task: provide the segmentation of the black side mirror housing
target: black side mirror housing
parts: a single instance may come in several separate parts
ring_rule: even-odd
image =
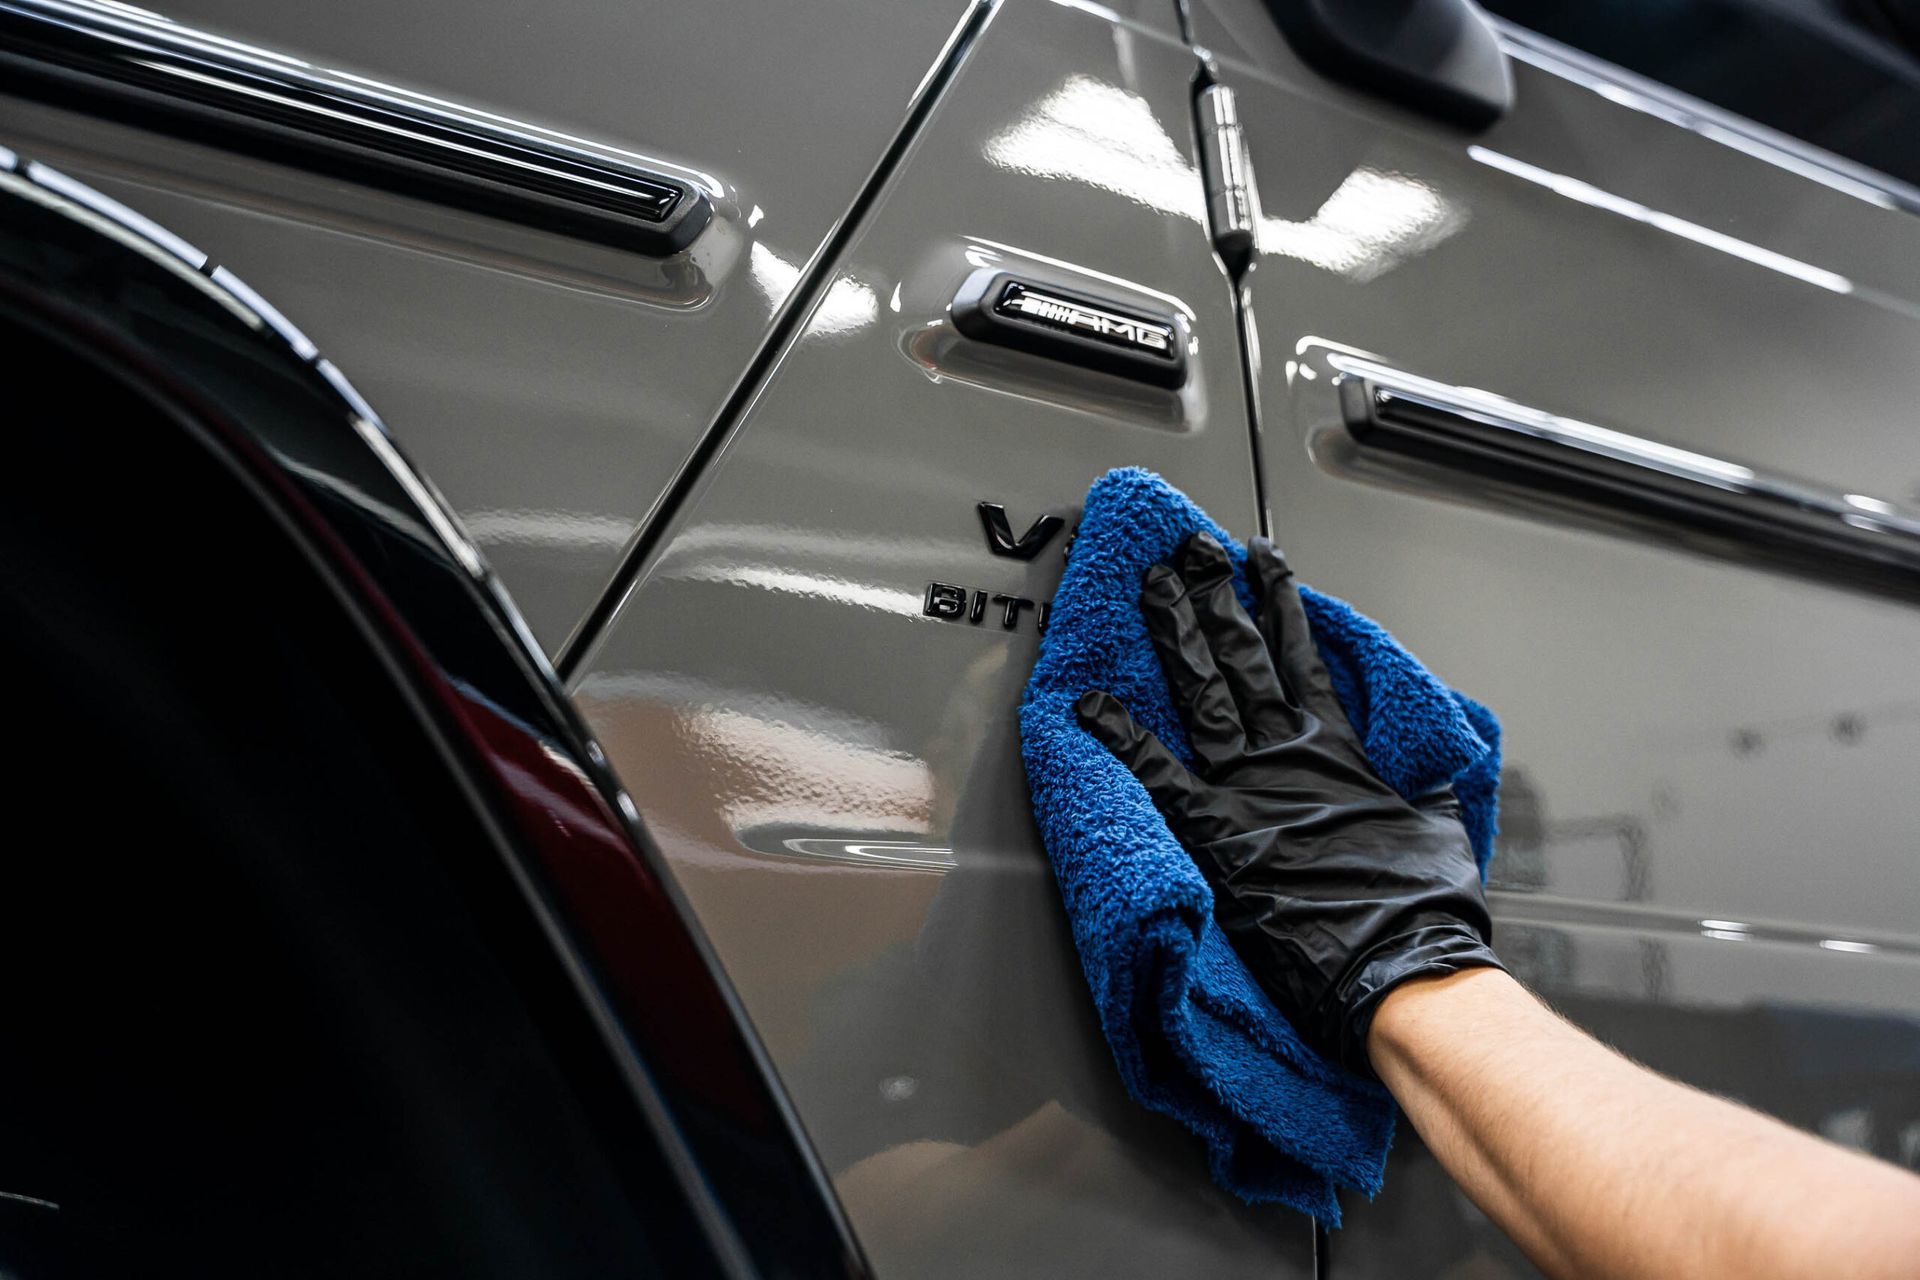
[[[1478,130],[1490,126],[1511,108],[1514,89],[1510,66],[1492,23],[1473,0],[1264,0],[1282,32],[1303,60],[1327,76],[1451,123]]]

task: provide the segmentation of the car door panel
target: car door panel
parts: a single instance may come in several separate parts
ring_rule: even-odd
[[[1442,675],[1495,707],[1507,729],[1501,850],[1492,870],[1499,946],[1525,980],[1603,1036],[1661,1068],[1913,1166],[1920,1158],[1919,882],[1910,853],[1920,817],[1906,780],[1920,754],[1911,656],[1920,640],[1909,569],[1860,583],[1810,554],[1790,574],[1755,550],[1761,534],[1690,533],[1613,495],[1576,501],[1540,475],[1391,455],[1356,439],[1339,387],[1374,373],[1522,420],[1568,422],[1605,447],[1649,448],[1669,466],[1719,466],[1731,491],[1751,472],[1783,478],[1891,526],[1920,494],[1920,446],[1913,430],[1920,223],[1846,174],[1690,127],[1630,85],[1600,84],[1529,46],[1515,62],[1515,107],[1488,131],[1470,135],[1322,80],[1293,57],[1256,3],[1201,0],[1194,29],[1239,95],[1264,211],[1260,255],[1244,289],[1258,335],[1264,484],[1277,535],[1306,576],[1382,620]],[[1356,1207],[1330,1250],[1334,1276],[1440,1274],[1477,1261],[1492,1274],[1530,1274],[1523,1259],[1459,1198],[1409,1135],[1376,1205]]]
[[[165,17],[257,56],[317,64],[401,93],[417,93],[622,151],[705,190],[716,213],[687,250],[663,258],[484,216],[12,98],[0,99],[0,129],[10,142],[162,221],[253,283],[357,380],[460,513],[550,652],[556,650],[612,579],[624,547],[746,369],[808,266],[856,198],[969,9],[965,0],[882,6],[634,5],[578,3],[534,11],[453,3],[270,5],[203,0],[169,5]]]
[[[1133,463],[1157,468],[1238,529],[1255,517],[1231,291],[1209,245],[1191,132],[1191,53],[1156,29],[1083,6],[1014,3],[1000,9],[835,272],[834,279],[583,669],[576,695],[661,841],[776,1062],[880,1275],[1303,1274],[1312,1267],[1309,1222],[1282,1209],[1250,1209],[1210,1186],[1197,1142],[1126,1098],[1099,1032],[1028,806],[1014,713],[1039,640],[1034,610],[1002,600],[1044,601],[1059,577],[1066,528],[1024,559],[1015,543],[1046,514],[1071,524],[1084,488],[1108,467]],[[966,336],[948,315],[951,302],[980,271],[1004,271],[1122,311],[1172,313],[1191,340],[1185,386],[1172,390]],[[935,583],[967,591],[961,617],[928,616]],[[1005,509],[998,553],[978,503]]]

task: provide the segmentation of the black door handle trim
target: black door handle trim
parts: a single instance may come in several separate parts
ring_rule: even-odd
[[[1367,452],[1391,454],[1573,505],[1615,526],[1664,530],[1672,540],[1742,560],[1759,559],[1827,581],[1842,580],[1920,596],[1920,515],[1878,498],[1838,490],[1547,413],[1466,389],[1447,389],[1420,379],[1342,358],[1336,385],[1345,431]]]
[[[711,201],[698,184],[649,167],[623,151],[245,45],[154,15],[93,0],[0,0],[0,71],[9,92],[61,106],[530,226],[662,257],[683,250],[712,219]]]

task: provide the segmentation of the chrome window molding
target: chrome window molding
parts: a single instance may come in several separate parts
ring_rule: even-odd
[[[1489,15],[1509,56],[1588,89],[1624,107],[1653,116],[1776,167],[1880,207],[1920,214],[1920,188],[1717,106],[1506,20]]]
[[[639,816],[509,598],[430,482],[413,469],[372,409],[336,367],[266,301],[196,247],[69,177],[0,147],[0,318],[50,336],[136,388],[222,460],[294,536],[391,671],[499,846],[474,855],[503,857],[602,1033],[602,1042],[687,1190],[695,1221],[661,1227],[699,1232],[712,1247],[718,1275],[863,1280],[871,1271],[766,1053]]]
[[[701,184],[627,152],[227,39],[131,7],[94,0],[0,0],[0,63],[6,91],[483,214],[661,257],[683,250],[711,220],[713,204]]]
[[[1342,423],[1361,455],[1375,457],[1401,476],[1429,479],[1435,470],[1466,479],[1465,488],[1492,496],[1524,496],[1526,506],[1585,515],[1612,531],[1633,532],[1729,558],[1792,571],[1823,582],[1849,585],[1920,601],[1920,514],[1871,495],[1849,493],[1541,411],[1475,389],[1452,387],[1349,355],[1332,356]]]

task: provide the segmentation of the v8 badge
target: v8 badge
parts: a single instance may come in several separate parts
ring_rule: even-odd
[[[928,584],[922,610],[924,616],[950,621],[961,621],[980,626],[991,614],[1003,630],[1016,630],[1023,615],[1031,611],[1037,630],[1044,632],[1050,603],[1015,594],[935,581]],[[976,511],[991,554],[1021,561],[1033,561],[1065,526],[1064,518],[1046,513],[1035,518],[1023,534],[1015,538],[1004,504],[983,501],[976,503]]]

